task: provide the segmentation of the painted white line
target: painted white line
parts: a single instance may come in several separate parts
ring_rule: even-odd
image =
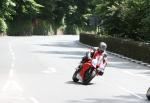
[[[23,92],[23,90],[16,81],[12,80],[11,80],[7,81],[7,82],[2,89],[3,92],[7,92],[8,90],[8,92],[12,91],[16,91]]]
[[[121,86],[118,86],[119,88],[131,94],[140,99],[144,99],[144,98],[131,91]]]
[[[143,78],[143,79],[147,79],[147,77],[141,74],[137,74],[137,76]]]
[[[28,98],[34,103],[39,103],[39,102],[36,98],[32,97]]]
[[[131,76],[135,76],[136,75],[128,71],[122,71],[125,73]]]
[[[12,78],[14,75],[14,70],[12,68],[9,73],[9,77]]]
[[[27,98],[19,96],[2,96],[1,95],[0,100],[3,99],[3,100],[8,99],[9,99],[22,100],[27,100]]]
[[[130,75],[130,76],[139,77],[145,80],[147,79],[147,77],[143,75],[139,74],[135,74],[131,72],[127,71],[123,71],[123,73]]]
[[[11,64],[11,69],[13,69],[15,65],[13,61]]]
[[[11,54],[12,58],[11,65],[11,69],[14,68],[15,64],[15,60],[16,60],[15,56],[15,52],[14,54],[12,47],[12,43],[10,41],[9,43],[9,50]]]
[[[10,42],[7,44],[9,45],[9,49],[13,48],[12,47],[12,43]]]
[[[51,72],[47,70],[43,71],[42,72],[46,74],[50,74]]]
[[[56,73],[56,69],[52,67],[47,69],[54,73],[55,71]]]
[[[15,55],[14,57],[13,55],[12,60],[15,61],[16,59]]]
[[[15,53],[13,52],[10,53],[12,54],[10,55],[15,56]]]
[[[46,69],[48,70],[42,71],[42,72],[46,74],[49,74],[57,72],[56,71],[56,69],[51,67],[51,68]]]

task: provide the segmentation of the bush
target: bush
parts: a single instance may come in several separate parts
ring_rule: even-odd
[[[94,46],[98,46],[99,42],[103,41],[107,43],[108,47],[108,50],[112,52],[120,54],[131,58],[139,60],[145,62],[150,63],[150,44],[142,42],[137,42],[127,39],[123,39],[111,37],[104,36],[102,37],[96,36],[98,35],[85,34],[81,33],[83,34],[80,34],[80,42],[90,45]]]
[[[5,32],[6,32],[7,28],[7,25],[5,21],[3,20],[5,19],[0,18],[0,33]]]

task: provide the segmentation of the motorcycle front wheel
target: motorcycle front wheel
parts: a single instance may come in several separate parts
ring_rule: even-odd
[[[87,85],[91,82],[90,81],[96,76],[91,74],[93,74],[93,72],[95,72],[93,68],[91,68],[87,69],[87,70],[84,74],[83,81],[81,82],[85,85]]]
[[[79,74],[79,70],[76,70],[73,75],[72,78],[72,79],[74,82],[78,82],[79,80],[77,77],[78,72]]]

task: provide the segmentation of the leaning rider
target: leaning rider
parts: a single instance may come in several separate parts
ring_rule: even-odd
[[[78,69],[81,69],[83,64],[84,63],[85,63],[93,59],[96,59],[97,57],[102,56],[103,58],[103,68],[102,66],[96,70],[98,70],[99,75],[103,75],[105,67],[106,67],[107,63],[107,53],[106,52],[107,44],[103,42],[100,42],[99,46],[96,50],[95,48],[90,48],[89,52],[86,52],[86,54],[82,59],[79,66],[78,65]],[[78,74],[77,79],[78,77],[81,81],[81,78]]]

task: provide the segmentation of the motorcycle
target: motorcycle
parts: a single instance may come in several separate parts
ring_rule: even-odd
[[[150,86],[146,94],[147,99],[150,100]]]
[[[77,77],[77,75],[80,75],[82,80],[79,81],[81,81],[83,85],[88,85],[92,79],[96,76],[101,75],[103,75],[104,69],[99,70],[97,69],[104,65],[103,62],[103,58],[101,55],[100,57],[92,60],[90,60],[87,62],[83,63],[82,67],[78,69],[76,69],[76,71],[74,73],[72,78],[74,82],[78,82],[79,80]]]

